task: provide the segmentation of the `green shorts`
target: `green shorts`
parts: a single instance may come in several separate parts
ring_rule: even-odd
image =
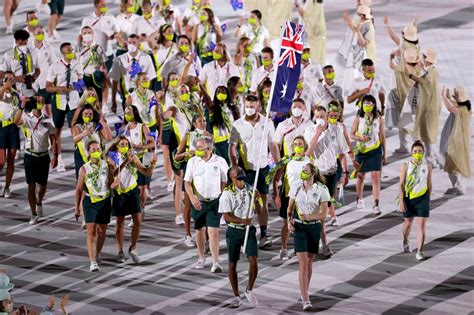
[[[294,248],[296,253],[301,252],[306,252],[310,253],[317,254],[319,250],[319,244],[322,227],[321,223],[319,222],[315,224],[303,224],[295,222],[294,225],[295,229],[294,234]]]
[[[110,223],[111,209],[111,199],[107,198],[101,201],[92,204],[90,197],[86,196],[83,201],[84,219],[85,223],[106,224]]]
[[[20,149],[20,137],[19,128],[17,125],[13,124],[7,125],[9,126],[2,127],[0,121],[0,149]]]
[[[210,227],[219,228],[220,224],[220,219],[222,214],[218,213],[219,203],[219,198],[209,202],[201,201],[202,210],[196,210],[191,204],[191,214],[194,221],[194,229],[196,230],[200,229],[204,227]]]
[[[267,166],[265,167],[260,169],[257,184],[257,191],[261,194],[268,194],[269,192],[269,184],[266,184],[266,183],[265,179],[269,172],[269,167]],[[246,177],[245,182],[250,185],[253,186],[255,178],[256,172],[257,171],[249,170],[245,170],[245,168],[244,168],[246,175]]]
[[[289,202],[289,197],[285,197],[284,194],[281,194],[280,199],[281,197],[281,206],[279,212],[279,216],[284,219],[287,219],[288,216],[287,213]]]
[[[61,110],[56,107],[55,101],[55,97],[53,96],[52,112],[53,116],[53,120],[55,128],[62,129],[64,125],[65,119],[67,118],[68,123],[68,127],[71,128],[72,126],[72,119],[74,115],[75,111],[75,109],[70,109],[68,104],[66,107],[66,110]]]
[[[51,16],[52,15],[56,14],[63,15],[64,11],[65,4],[65,0],[51,0],[49,4],[51,12]]]
[[[236,263],[240,258],[241,247],[243,246],[246,232],[245,228],[240,229],[228,226],[226,233],[226,239],[228,254],[228,259],[230,263]],[[245,252],[248,257],[258,257],[258,248],[256,234],[256,228],[252,225],[249,230],[249,233],[247,245]]]
[[[116,193],[113,198],[112,209],[112,215],[118,217],[122,217],[133,214],[137,213],[141,213],[140,194],[139,188],[137,187],[126,193],[120,194]]]

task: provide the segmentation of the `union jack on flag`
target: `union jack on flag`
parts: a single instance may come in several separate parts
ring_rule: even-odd
[[[274,84],[273,93],[271,100],[271,111],[285,114],[289,112],[295,93],[301,70],[301,57],[303,49],[303,41],[304,30],[302,26],[286,21],[282,27],[284,27],[281,39],[281,46],[276,77]]]

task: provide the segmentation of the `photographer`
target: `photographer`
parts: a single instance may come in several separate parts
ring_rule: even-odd
[[[0,79],[3,79],[6,71],[11,71],[14,73],[15,79],[18,84],[18,90],[22,92],[22,94],[28,97],[34,95],[33,84],[38,77],[40,73],[36,60],[33,56],[28,44],[29,35],[28,31],[21,29],[14,32],[15,47],[4,54],[3,61],[0,65]]]

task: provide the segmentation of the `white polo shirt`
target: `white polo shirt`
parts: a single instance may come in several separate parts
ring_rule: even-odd
[[[268,165],[269,149],[269,144],[275,142],[275,130],[273,122],[268,118],[267,123],[266,134],[263,133],[264,129],[265,116],[259,114],[259,119],[254,126],[243,117],[235,121],[232,126],[229,144],[238,144],[240,148],[240,157],[242,160],[246,169],[255,171],[258,169],[264,168]],[[259,157],[260,147],[263,142],[263,148],[262,153]]]
[[[341,123],[337,123],[336,125],[329,124],[328,128],[324,131],[323,131],[318,140],[315,152],[315,164],[321,172],[323,174],[329,174],[334,173],[337,169],[337,155],[348,153],[350,149],[345,139],[343,127]],[[316,126],[314,126],[305,130],[305,138],[308,143],[310,143],[316,131]]]
[[[359,90],[361,90],[369,87],[370,85],[370,90],[368,94],[373,96],[376,99],[377,107],[380,111],[381,107],[381,104],[379,98],[379,93],[386,93],[386,91],[382,80],[379,76],[375,76],[374,80],[370,79],[366,79],[363,76],[356,79],[352,82],[352,84],[349,95],[350,95]],[[357,102],[358,100],[354,101]]]
[[[111,40],[112,35],[113,35],[119,31],[119,27],[117,23],[116,18],[112,15],[108,13],[98,16],[93,12],[92,14],[84,18],[82,22],[82,27],[86,26],[90,26],[93,30],[94,38],[94,42],[100,45],[104,52],[108,55],[113,54],[111,43],[112,39]]]
[[[40,66],[41,64],[41,71],[39,76],[35,82],[34,88],[39,89],[44,89],[46,84],[46,79],[50,66],[59,60],[57,57],[52,46],[48,42],[43,41],[41,46],[38,48],[34,46],[31,49],[32,53],[34,57],[37,61]]]
[[[201,72],[199,78],[204,84],[207,83],[208,85],[208,91],[211,98],[213,99],[215,91],[217,87],[222,85],[227,87],[227,82],[229,78],[235,76],[240,77],[239,69],[234,63],[230,61],[226,63],[222,68],[217,61],[213,61],[208,63],[203,67]]]
[[[229,168],[225,159],[213,153],[210,160],[206,162],[202,158],[194,156],[188,161],[184,180],[193,184],[195,193],[200,200],[210,199],[211,200],[217,199],[221,194],[221,183],[227,182],[227,172]]]
[[[319,80],[323,80],[324,78],[321,65],[314,61],[310,60],[307,64],[303,65],[302,63],[301,66],[301,75],[303,76],[304,82],[312,82],[309,84],[319,84]]]
[[[135,19],[132,21],[130,31],[128,35],[134,34],[138,35],[145,34],[148,36],[159,29],[165,22],[164,18],[158,15],[147,20],[143,16],[139,16]]]
[[[219,213],[230,213],[241,219],[252,218],[254,213],[252,210],[252,216],[248,216],[250,203],[252,200],[251,195],[252,187],[246,183],[242,190],[238,188],[232,184],[223,191],[219,201]],[[251,206],[254,207],[254,205]]]
[[[303,114],[303,118],[310,119],[312,110],[317,106],[323,104],[323,103],[318,93],[318,84],[313,82],[307,83],[309,82],[304,81],[304,85],[302,90],[296,90],[294,98],[301,98],[305,101],[306,109]]]
[[[121,55],[115,58],[110,72],[110,76],[114,81],[118,81],[122,78],[124,79],[125,87],[127,90],[132,88],[136,88],[135,79],[136,81],[136,74],[132,79],[130,71],[130,67],[134,58],[136,59],[140,66],[143,72],[147,73],[149,80],[153,80],[156,76],[156,72],[153,65],[153,62],[150,56],[146,54],[139,51],[137,55],[134,57],[127,53]]]
[[[277,67],[278,66],[274,63],[271,69],[272,70],[266,70],[264,66],[263,65],[259,67],[252,77],[251,85],[250,90],[252,92],[257,92],[258,86],[265,81],[266,78],[268,78],[272,81],[273,73]]]
[[[322,101],[322,105],[326,107],[327,108],[328,103],[334,100],[338,100],[342,101],[344,100],[343,96],[343,92],[342,88],[334,83],[330,86],[325,82],[327,81],[323,81],[318,87],[318,92],[317,92]]]
[[[22,114],[22,119],[23,123],[27,130],[25,133],[25,150],[35,153],[44,153],[49,151],[49,136],[55,134],[55,129],[53,123],[50,119],[41,116],[38,118],[31,113],[26,114],[24,111]]]
[[[119,32],[125,37],[124,39],[128,38],[127,37],[131,32],[132,23],[137,19],[139,18],[139,15],[135,14],[131,14],[129,15],[124,13],[120,13],[115,17]],[[135,34],[138,35],[140,34]]]
[[[19,59],[22,53],[16,46],[12,49],[8,49],[5,53],[3,57],[3,62],[0,63],[0,71],[12,71],[15,76],[19,76],[23,75],[22,67]],[[32,47],[28,47],[25,56],[25,62],[28,70],[26,74],[31,75],[35,74],[35,69],[40,69],[39,65],[32,51]],[[18,90],[21,91],[23,95],[28,97],[33,96],[35,92],[31,89],[26,89],[26,85],[18,81],[16,84]],[[27,60],[31,60],[31,67],[32,68],[28,69],[28,64]]]
[[[51,82],[54,86],[65,87],[67,84],[67,67],[68,63],[62,59],[52,65],[49,69],[46,79],[47,82]],[[66,110],[66,107],[69,103],[69,108],[73,109],[77,108],[79,100],[79,94],[77,90],[74,90],[66,94],[60,93],[55,93],[56,101],[56,107],[62,110]],[[83,76],[82,64],[75,58],[70,65],[71,69],[71,73],[70,86],[72,87],[74,82],[79,81]]]
[[[304,134],[304,131],[315,124],[311,121],[304,118],[300,123],[296,125],[293,121],[292,117],[285,120],[278,125],[275,132],[275,140],[278,144],[282,146],[283,148],[284,155],[289,155],[293,153],[293,149],[292,147],[293,141],[296,137]]]
[[[284,188],[285,196],[289,196],[289,192],[291,187],[297,187],[301,185],[302,181],[300,177],[301,172],[306,164],[312,163],[309,157],[305,156],[302,160],[298,160],[293,157],[291,161],[290,160],[286,166],[284,178]]]
[[[99,70],[100,65],[106,63],[106,56],[104,51],[101,46],[93,42],[89,47],[83,43],[76,48],[76,52],[78,56],[83,67],[83,71],[85,75],[92,75],[95,71]]]
[[[289,197],[295,199],[297,210],[300,215],[309,215],[313,214],[318,211],[321,203],[331,201],[332,199],[326,186],[316,183],[314,183],[308,191],[305,191],[303,185],[299,186],[293,186],[290,190]]]

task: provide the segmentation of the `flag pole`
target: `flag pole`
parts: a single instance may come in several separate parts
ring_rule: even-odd
[[[249,203],[249,207],[246,213],[246,219],[253,216],[252,210],[253,208],[254,198],[258,181],[260,170],[259,166],[262,153],[264,145],[264,140],[260,144],[259,153],[257,163],[257,167],[254,181],[252,191],[251,199]],[[263,135],[266,136],[267,127],[267,123],[269,119],[270,115],[270,110],[274,94],[275,84],[276,79],[278,70],[278,62],[275,70],[272,77],[272,84],[271,88],[270,97],[267,105],[265,118],[263,131]],[[285,19],[282,23],[280,36],[279,40],[278,59],[280,59],[281,49],[281,44],[286,23]],[[250,225],[246,225],[246,230],[245,234],[244,243],[242,247],[242,253],[245,253],[246,247],[247,247]],[[268,150],[268,147],[265,149]]]

